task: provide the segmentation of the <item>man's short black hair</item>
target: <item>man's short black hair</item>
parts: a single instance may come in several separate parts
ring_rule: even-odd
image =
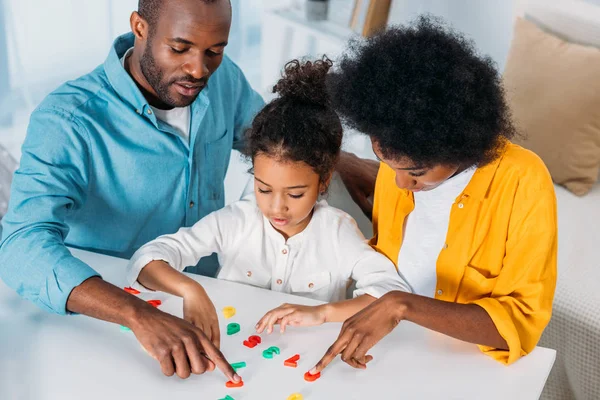
[[[170,0],[139,0],[138,5],[138,14],[147,21],[150,27],[150,31],[152,31],[156,25],[159,15],[162,6],[164,2]],[[197,0],[206,3],[213,3],[220,0]]]
[[[516,134],[506,101],[500,77],[492,60],[478,55],[472,42],[434,17],[424,15],[410,25],[392,27],[369,39],[352,41],[347,52],[338,63],[339,68],[329,77],[328,86],[332,101],[347,125],[369,135],[379,145],[384,158],[392,160],[408,159],[420,166],[449,165],[485,165],[496,158],[506,141]]]

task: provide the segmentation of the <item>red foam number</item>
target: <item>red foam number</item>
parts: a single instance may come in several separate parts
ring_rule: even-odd
[[[250,348],[254,348],[255,347],[262,342],[262,341],[261,337],[256,335],[251,335],[247,340],[243,341],[243,345]]]
[[[154,307],[156,308],[162,304],[162,301],[160,300],[148,300],[147,303],[148,303]]]
[[[129,287],[125,287],[124,290],[128,293],[133,295],[137,295],[141,293],[141,292],[133,288]]]

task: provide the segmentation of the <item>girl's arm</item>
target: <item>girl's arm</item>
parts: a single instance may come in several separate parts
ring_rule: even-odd
[[[324,314],[324,322],[343,322],[378,299],[368,294],[364,294],[349,300],[346,300],[338,302],[325,304],[321,306]]]
[[[268,312],[260,319],[255,328],[259,334],[266,330],[268,334],[272,333],[274,325],[280,325],[280,332],[284,333],[287,326],[313,326],[320,325],[327,322],[342,322],[367,306],[377,299],[369,295],[362,295],[350,300],[346,300],[334,303],[328,303],[317,306],[309,306],[294,304],[284,304]]]
[[[230,227],[240,228],[243,215],[242,208],[235,204],[226,208],[213,213],[200,220],[192,228],[183,228],[174,234],[162,236],[141,247],[134,255],[129,263],[127,276],[130,285],[169,293],[183,298],[183,311],[184,319],[201,329],[218,348],[220,342],[220,334],[215,307],[202,286],[196,281],[181,272],[185,267],[196,265],[202,257],[215,253],[221,253],[233,239],[236,230]]]
[[[213,253],[222,254],[235,242],[237,235],[244,230],[243,225],[252,223],[253,219],[248,217],[256,208],[247,201],[239,201],[227,207],[212,213],[203,218],[191,227],[185,227],[173,234],[161,236],[141,247],[133,256],[128,264],[127,279],[128,283],[134,288],[139,281],[146,289],[161,290],[178,295],[173,287],[185,282],[186,286],[193,284],[187,280],[160,267],[153,267],[152,270],[159,268],[158,272],[152,271],[147,271],[141,276],[142,271],[154,261],[162,261],[177,271],[183,271],[187,266],[196,266],[200,259]]]

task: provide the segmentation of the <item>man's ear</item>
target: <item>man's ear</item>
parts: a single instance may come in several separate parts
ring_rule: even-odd
[[[147,40],[149,32],[149,24],[138,12],[134,11],[130,17],[130,27],[136,39],[141,40]]]

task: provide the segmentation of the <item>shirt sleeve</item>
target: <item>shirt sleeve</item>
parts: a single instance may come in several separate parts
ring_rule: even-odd
[[[260,95],[251,87],[245,76],[238,66],[231,62],[237,76],[237,94],[236,103],[235,126],[233,145],[234,150],[242,151],[245,145],[245,131],[250,127],[255,116],[265,105],[264,101]]]
[[[353,297],[357,297],[361,295],[367,294],[373,297],[378,298],[391,291],[399,290],[407,292],[411,291],[408,285],[404,280],[397,272],[392,262],[385,256],[377,252],[369,245],[359,229],[356,223],[351,217],[346,215],[340,220],[339,235],[339,240],[341,252],[340,256],[343,261],[344,265],[351,269],[350,277],[356,282],[356,289],[353,293]]]
[[[63,243],[70,229],[64,221],[68,214],[77,210],[85,203],[87,195],[89,151],[86,131],[70,114],[54,109],[38,109],[32,114],[26,138],[22,148],[22,155],[19,169],[15,173],[11,189],[11,196],[8,213],[2,220],[2,239],[0,250],[0,277],[21,296],[31,301],[44,310],[59,314],[67,314],[66,303],[72,290],[86,280],[99,274],[86,264],[73,256]]]
[[[249,200],[241,200],[210,214],[203,218],[191,227],[180,228],[175,234],[163,235],[143,246],[134,253],[127,267],[127,283],[132,287],[142,291],[148,291],[136,281],[142,269],[150,262],[156,260],[162,260],[178,271],[183,271],[186,267],[196,265],[201,258],[216,253],[220,256],[236,243],[238,235],[244,231],[244,226],[248,224],[249,214],[252,210]]]
[[[479,346],[482,351],[497,360],[508,365],[534,349],[550,319],[557,275],[556,271],[557,257],[557,231],[556,198],[552,184],[548,176],[548,184],[541,186],[521,183],[517,191],[508,231],[505,256],[502,269],[491,297],[479,299],[473,302],[485,309],[493,321],[500,334],[508,344],[509,351],[501,350],[485,346]]]

